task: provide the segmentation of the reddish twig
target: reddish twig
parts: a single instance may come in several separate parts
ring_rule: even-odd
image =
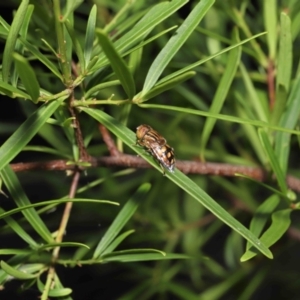
[[[99,124],[99,131],[101,132],[103,140],[105,143],[109,151],[111,156],[119,156],[120,154],[120,153],[117,148],[108,130],[101,124]]]

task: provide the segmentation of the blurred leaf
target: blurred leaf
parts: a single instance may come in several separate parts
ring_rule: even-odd
[[[158,81],[158,84],[162,84],[164,82],[169,80],[186,72],[194,69],[204,63],[214,58],[235,48],[261,36],[267,34],[264,32],[262,33],[260,33],[242,41],[241,42],[226,48],[216,53],[198,61],[185,67],[180,69],[177,71],[170,74]]]
[[[9,165],[7,165],[1,170],[0,174],[7,189],[12,198],[18,207],[22,207],[31,204],[24,191],[21,184],[18,179],[15,173],[11,169]],[[49,243],[53,242],[53,239],[51,233],[34,208],[30,208],[22,211],[23,215],[32,227],[43,239],[45,241]]]
[[[36,77],[35,73],[30,65],[26,59],[22,56],[15,52],[13,56],[14,58],[17,72],[20,77],[25,89],[30,96],[32,101],[37,104],[40,93],[40,87]]]
[[[287,97],[289,91],[291,78],[293,60],[292,53],[292,46],[291,27],[291,23],[290,18],[283,11],[281,14],[281,24],[279,50],[278,64],[277,68],[276,87],[276,93],[275,104],[272,113],[272,124],[277,124],[285,109]]]
[[[113,252],[116,247],[127,237],[133,233],[134,233],[134,230],[129,230],[121,234],[113,240],[111,244],[102,252],[102,256],[109,253]]]
[[[288,191],[286,180],[284,175],[279,164],[278,159],[275,154],[272,147],[267,134],[264,129],[260,128],[258,131],[259,136],[264,149],[267,156],[269,160],[269,162],[276,177],[276,179],[280,188],[281,192],[285,195],[287,195],[287,191]]]
[[[138,189],[127,202],[103,236],[98,244],[92,258],[96,258],[102,255],[102,254],[110,245],[119,233],[124,226],[132,216],[138,207],[141,201],[144,201],[145,196],[150,189],[151,185],[147,183],[141,185]]]
[[[25,17],[29,2],[29,0],[22,0],[20,5],[15,15],[9,31],[4,49],[2,61],[2,79],[4,82],[8,82],[9,74],[12,61],[12,55],[14,51],[19,32],[22,26]]]
[[[60,204],[68,202],[88,203],[103,204],[119,205],[119,203],[107,200],[97,200],[89,199],[71,198],[64,198],[55,200],[42,201],[37,203],[25,205],[15,209],[13,209],[0,215],[0,219],[25,210],[36,207],[54,204]]]
[[[17,279],[26,280],[35,278],[40,274],[31,274],[25,273],[16,269],[5,262],[3,261],[1,261],[0,265],[3,270],[8,274],[13,277]]]
[[[180,254],[171,254],[173,253],[168,254],[154,249],[134,249],[132,250],[127,250],[115,252],[110,253],[103,256],[100,258],[105,262],[113,262],[111,261],[125,262],[149,261],[155,260],[155,261],[159,260],[180,259],[190,259],[190,257],[186,255]]]
[[[61,21],[61,22],[65,22],[66,20],[69,16],[69,15],[73,13],[77,7],[81,5],[84,1],[85,0],[67,0],[66,3],[66,7],[65,7],[66,9],[63,17]]]
[[[73,46],[79,61],[81,70],[81,73],[84,73],[86,68],[84,56],[81,46],[77,38],[73,28],[69,20],[66,20],[64,23],[70,36],[72,40]]]
[[[34,5],[30,4],[27,9],[26,12],[23,23],[20,29],[19,35],[26,39],[27,35],[28,28],[31,20],[34,9]],[[24,51],[24,47],[21,42],[20,39],[17,39],[14,51],[15,52],[21,55],[23,55]],[[18,72],[16,72],[16,68],[13,68],[11,76],[11,82],[13,86],[16,86],[18,81]]]
[[[176,169],[174,173],[167,172],[166,177],[173,181],[176,185],[180,187],[215,215],[226,224],[241,235],[247,240],[251,242],[256,248],[269,258],[272,258],[272,254],[259,239],[254,236],[251,232],[235,219],[223,208],[216,202],[203,190],[185,175]],[[102,111],[88,108],[82,108],[82,110],[98,121],[110,130],[128,146],[136,152],[153,166],[161,172],[162,171],[159,165],[142,149],[135,146],[135,136],[133,132],[124,126],[115,119],[111,117]]]
[[[151,88],[155,85],[158,79],[168,64],[179,50],[184,43],[189,37],[193,32],[207,12],[213,4],[215,0],[202,0],[197,4],[189,15],[184,21],[157,56],[151,66],[149,70],[146,78],[144,84],[141,97],[142,96],[149,92]]]
[[[30,99],[30,96],[21,90],[9,84],[2,81],[0,81],[0,89],[1,93],[8,96],[9,97],[14,98],[18,97],[28,99]]]
[[[264,18],[265,28],[267,32],[267,38],[269,53],[269,57],[272,61],[274,59],[276,55],[277,43],[278,30],[277,25],[277,0],[266,0],[262,2],[264,6],[263,11],[264,9]]]
[[[137,44],[139,42],[157,25],[166,19],[172,14],[174,13],[181,7],[189,0],[177,0],[175,1],[167,2],[167,1],[157,4],[150,9],[144,16],[141,20],[136,23],[130,30],[117,40],[114,44],[115,49],[121,54]],[[92,73],[97,70],[107,62],[106,56],[100,55],[98,61],[91,70]]]
[[[288,132],[289,134],[293,134],[300,135],[300,133],[298,130],[294,130],[277,126],[273,126],[268,123],[262,121],[240,118],[223,114],[214,114],[207,112],[199,110],[173,106],[168,105],[150,104],[139,104],[138,106],[142,108],[146,108],[159,109],[164,110],[177,111],[182,113],[191,114],[207,117],[209,117],[217,119],[236,123],[241,124],[248,124],[259,127],[263,127],[282,132]]]
[[[290,226],[291,221],[290,217],[291,209],[284,209],[286,210],[281,210],[277,211],[272,214],[272,223],[268,229],[264,232],[260,239],[263,243],[269,247],[276,243],[283,235],[288,229]],[[258,254],[256,249],[253,248],[253,247],[249,247],[251,248],[245,252],[241,258],[242,262],[246,261],[254,257]]]
[[[97,8],[96,4],[94,4],[90,12],[86,29],[85,41],[84,52],[85,66],[88,66],[92,53],[93,49],[93,45],[95,37],[95,31],[97,16]]]
[[[155,85],[152,89],[141,98],[139,98],[141,94],[136,95],[134,100],[133,101],[137,103],[140,103],[148,100],[155,97],[160,94],[177,86],[181,83],[186,81],[195,76],[197,72],[192,71],[188,71],[188,72],[182,74],[169,80],[164,82],[165,83]]]
[[[97,33],[98,39],[102,49],[109,60],[112,68],[114,71],[117,77],[120,81],[129,99],[132,99],[135,94],[135,83],[132,75],[128,67],[125,62],[121,57],[110,40],[107,36],[103,30],[97,29]]]
[[[290,93],[286,107],[281,117],[279,125],[284,128],[289,129],[294,129],[298,121],[300,112],[300,76],[294,81],[292,89]],[[286,176],[288,159],[290,150],[290,142],[291,134],[284,132],[277,132],[275,136],[275,152],[276,156],[279,161],[280,166],[283,172],[284,176]]]
[[[241,54],[241,47],[233,49],[229,54],[225,71],[221,79],[209,110],[210,113],[216,114],[220,112],[223,106],[225,100],[229,91],[229,89],[236,74],[237,69],[240,62]],[[204,125],[201,135],[201,143],[200,152],[201,160],[204,161],[204,152],[205,148],[214,126],[217,120],[215,119],[207,118]],[[239,38],[237,30],[235,30],[234,33],[233,42],[238,42]]]
[[[43,105],[38,109],[17,129],[6,141],[0,148],[0,171],[6,165],[11,162],[14,157],[21,152],[24,147],[36,134],[41,127],[45,124],[48,119],[61,104],[64,100],[63,98],[51,102],[51,103]]]
[[[269,220],[273,212],[277,207],[280,201],[280,198],[276,195],[272,195],[261,204],[256,210],[250,224],[250,230],[255,236],[259,237],[262,233],[263,229]],[[248,250],[251,246],[251,244],[247,241],[246,249]]]
[[[62,81],[62,76],[56,65],[52,62],[43,54],[33,45],[27,41],[21,38],[20,39],[20,40],[27,49],[28,50],[43,64],[55,75]]]
[[[21,225],[12,218],[10,217],[3,217],[4,220],[11,229],[21,238],[29,245],[33,248],[36,248],[39,244],[25,231]],[[1,207],[0,210],[0,214],[2,215],[6,213]]]

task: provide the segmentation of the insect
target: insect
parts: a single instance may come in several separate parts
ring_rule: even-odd
[[[174,152],[173,148],[168,145],[165,138],[162,137],[158,132],[153,129],[148,125],[143,124],[137,127],[136,132],[136,144],[137,144],[145,148],[159,163],[163,171],[163,175],[165,175],[165,169],[173,173],[175,168],[175,159]]]

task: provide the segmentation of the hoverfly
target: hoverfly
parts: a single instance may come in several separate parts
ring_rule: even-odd
[[[173,148],[168,145],[165,138],[162,137],[158,132],[153,129],[148,125],[143,125],[137,126],[136,135],[136,144],[137,144],[145,148],[159,163],[163,171],[163,175],[165,175],[165,169],[173,173],[175,168],[175,159],[174,152]]]

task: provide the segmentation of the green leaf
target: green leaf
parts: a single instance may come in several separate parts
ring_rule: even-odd
[[[261,121],[247,119],[241,118],[236,117],[223,114],[213,114],[208,112],[192,109],[181,107],[167,105],[151,104],[139,104],[138,106],[142,108],[162,109],[163,110],[177,111],[183,113],[197,115],[207,117],[216,118],[216,119],[228,121],[241,124],[248,124],[259,127],[263,127],[278,131],[287,132],[290,134],[293,134],[300,135],[300,132],[297,130],[292,130],[290,129],[277,126],[273,126],[268,123]]]
[[[220,112],[222,108],[230,87],[232,83],[236,73],[238,66],[240,62],[241,54],[241,47],[233,49],[229,54],[225,71],[218,86],[216,93],[212,101],[212,104],[209,110],[210,113],[214,113],[216,114]],[[215,124],[217,120],[215,119],[207,118],[204,125],[201,136],[201,140],[200,155],[204,162],[204,151],[209,138]],[[234,32],[234,43],[239,41],[238,33],[236,29]]]
[[[266,225],[270,218],[272,213],[277,207],[280,201],[280,199],[278,195],[272,195],[261,204],[256,210],[252,219],[250,223],[250,230],[255,236],[259,237],[261,234],[265,225]],[[246,249],[248,250],[251,246],[251,245],[247,240]]]
[[[91,56],[93,49],[93,45],[95,37],[95,31],[97,16],[97,8],[96,4],[94,4],[90,12],[86,29],[85,41],[84,52],[85,66],[88,66]]]
[[[164,83],[156,85],[147,93],[141,98],[140,99],[140,94],[136,95],[133,100],[133,102],[138,103],[140,103],[148,100],[160,94],[177,86],[181,83],[195,76],[197,72],[192,71],[188,71],[188,72],[182,74],[169,80],[164,82]]]
[[[43,54],[34,46],[23,38],[19,38],[22,43],[27,49],[29,51],[44,65],[55,75],[62,81],[64,81],[63,80],[62,76],[57,67],[54,63],[53,63]]]
[[[83,247],[89,249],[90,249],[90,247],[86,245],[81,243],[71,242],[63,242],[59,243],[51,243],[43,245],[37,248],[38,251],[42,251],[48,249],[52,249],[56,247]]]
[[[40,94],[40,87],[36,77],[35,73],[32,68],[28,62],[24,57],[17,53],[13,53],[15,54],[13,56],[15,61],[16,69],[25,88],[25,89],[30,96],[32,101],[37,104]]]
[[[151,8],[140,21],[136,23],[131,30],[126,33],[113,44],[120,55],[127,50],[134,46],[139,42],[157,25],[166,19],[172,14],[174,13],[181,7],[189,0],[177,0],[169,2],[166,1],[158,4]],[[98,61],[91,70],[91,72],[94,72],[104,65],[106,60],[106,56],[100,55]]]
[[[24,240],[29,245],[33,248],[35,248],[39,245],[38,244],[19,224],[13,218],[9,217],[3,217],[4,220],[10,228]],[[0,210],[0,214],[2,214],[6,213],[1,207]]]
[[[77,38],[73,28],[69,20],[66,20],[64,23],[67,30],[72,40],[73,46],[79,61],[81,69],[81,73],[84,73],[86,68],[84,56],[81,46]]]
[[[174,173],[167,172],[166,177],[168,178],[185,191],[215,215],[222,221],[249,241],[267,257],[272,258],[272,254],[269,249],[267,249],[265,245],[246,228],[239,222],[235,219],[203,190],[189,178],[177,169],[176,169]],[[153,166],[161,172],[162,171],[159,165],[142,149],[135,146],[136,137],[134,133],[116,120],[102,111],[88,108],[82,108],[82,110],[94,118],[110,130],[128,146],[136,152]]]
[[[175,34],[171,38],[155,59],[150,68],[147,75],[142,92],[142,96],[149,92],[151,88],[155,85],[158,79],[168,64],[179,50],[195,29],[198,25],[207,12],[213,4],[215,0],[201,0],[195,7],[186,19],[177,30]]]
[[[277,68],[277,73],[276,82],[277,86],[282,85],[286,91],[289,91],[291,76],[293,60],[292,59],[292,48],[291,25],[291,21],[289,17],[285,12],[281,12],[281,17],[280,22],[281,20],[279,51],[279,56]],[[278,100],[280,99],[276,99],[276,101]]]
[[[292,209],[284,209],[286,210],[281,210],[277,211],[272,214],[272,223],[268,229],[263,234],[260,239],[267,247],[269,247],[276,243],[283,235],[288,229],[290,226],[291,221],[290,216],[291,211],[292,213]],[[257,250],[252,247],[247,251],[245,252],[241,259],[242,262],[246,261],[252,258],[257,255]]]
[[[28,5],[22,26],[20,30],[19,35],[26,39],[27,35],[27,33],[30,22],[34,9],[34,5],[30,4],[32,5]],[[21,40],[17,39],[15,47],[14,52],[18,53],[21,55],[23,55],[24,51],[24,47],[20,41]],[[11,81],[12,85],[16,86],[18,81],[18,72],[16,72],[16,68],[14,68],[11,75]]]
[[[83,0],[73,0],[71,1],[66,1],[66,10],[63,17],[61,21],[64,22],[68,19],[69,15],[73,13],[76,9],[79,6],[85,1]]]
[[[279,45],[279,52],[277,69],[276,84],[276,93],[275,104],[272,113],[272,124],[277,124],[285,109],[286,101],[290,86],[291,77],[293,60],[292,49],[292,42],[291,23],[290,19],[286,13],[282,12],[280,20],[281,20],[280,38]]]
[[[96,93],[97,93],[101,90],[110,87],[120,85],[120,81],[118,80],[114,80],[112,81],[101,83],[92,87],[91,89],[87,91],[85,95],[84,94],[85,99],[87,99]]]
[[[25,146],[35,135],[48,119],[61,104],[64,99],[60,99],[49,103],[50,104],[45,104],[38,109],[12,134],[0,148],[0,170],[12,160],[16,155],[20,153]]]
[[[254,83],[250,77],[248,72],[243,63],[240,64],[240,69],[244,83],[246,90],[248,98],[250,101],[252,107],[256,114],[255,117],[260,120],[267,122],[268,122],[268,118],[269,110],[268,106],[266,102],[262,101],[258,94],[258,90],[255,87]]]
[[[9,31],[4,50],[3,54],[2,63],[2,79],[5,83],[6,82],[8,81],[10,69],[12,61],[12,55],[14,51],[19,32],[22,26],[25,17],[29,2],[29,0],[22,0],[22,1],[16,13]]]
[[[271,165],[273,172],[275,173],[276,179],[280,188],[281,192],[286,195],[288,190],[286,180],[278,161],[278,159],[275,153],[274,152],[270,142],[267,134],[264,129],[260,128],[258,131],[259,136],[264,149],[267,156]]]
[[[150,190],[151,185],[147,183],[140,185],[140,187],[127,202],[103,236],[96,248],[96,249],[93,255],[93,259],[99,257],[109,246],[124,226],[132,216],[138,207],[141,201],[143,201],[147,192]]]
[[[30,96],[21,90],[5,82],[1,81],[0,82],[0,90],[3,94],[8,96],[9,97],[14,98],[18,97],[28,99],[30,99]]]
[[[35,278],[37,278],[39,274],[31,274],[25,273],[16,269],[5,262],[3,261],[1,261],[0,265],[3,270],[8,274],[14,278],[22,280],[27,280]]]
[[[9,165],[7,165],[1,170],[0,174],[2,178],[4,183],[8,190],[11,196],[18,207],[22,207],[31,204],[24,191],[15,173],[11,169]],[[42,220],[39,215],[33,207],[28,209],[22,210],[22,212],[26,219],[32,227],[45,241],[49,243],[54,242],[50,232],[45,224]]]
[[[147,261],[151,261],[177,259],[190,259],[191,257],[186,255],[180,254],[171,254],[173,253],[168,254],[158,250],[152,249],[136,249],[132,250],[128,250],[115,252],[113,252],[100,258],[105,262],[110,262],[114,261],[123,262],[128,262]]]
[[[170,79],[180,75],[181,74],[194,69],[195,68],[208,61],[216,57],[233,49],[250,41],[261,36],[266,34],[266,32],[264,32],[253,36],[250,38],[244,40],[236,44],[226,48],[216,53],[198,61],[183,68],[163,78],[159,81],[158,80],[158,84],[161,84],[166,81],[170,80]]]
[[[110,253],[128,236],[134,232],[134,230],[130,230],[128,231],[123,233],[113,240],[109,246],[102,252],[102,256],[106,254]]]
[[[99,42],[103,51],[110,62],[111,66],[115,73],[117,77],[120,81],[129,99],[132,99],[135,94],[135,83],[132,75],[129,69],[124,60],[123,60],[106,34],[103,30],[97,29],[97,34]]]
[[[300,112],[300,76],[294,82],[291,92],[288,99],[287,105],[281,117],[279,125],[284,128],[289,129],[294,129],[298,121]],[[289,155],[290,147],[290,141],[291,133],[277,132],[275,138],[275,154],[279,161],[280,166],[283,172],[284,176],[286,176],[288,159]]]
[[[119,206],[119,203],[107,200],[98,200],[79,198],[62,198],[62,199],[43,201],[37,203],[24,205],[18,208],[13,209],[7,212],[0,214],[0,219],[5,218],[13,214],[29,209],[41,206],[44,206],[54,204],[62,204],[67,202],[80,203],[108,204],[115,205]]]
[[[35,251],[26,249],[0,249],[0,255],[29,255],[35,253]]]
[[[277,43],[278,30],[277,25],[277,0],[265,0],[262,2],[264,6],[263,11],[264,9],[264,18],[265,28],[268,33],[267,34],[267,39],[270,59],[274,59],[276,55]]]

